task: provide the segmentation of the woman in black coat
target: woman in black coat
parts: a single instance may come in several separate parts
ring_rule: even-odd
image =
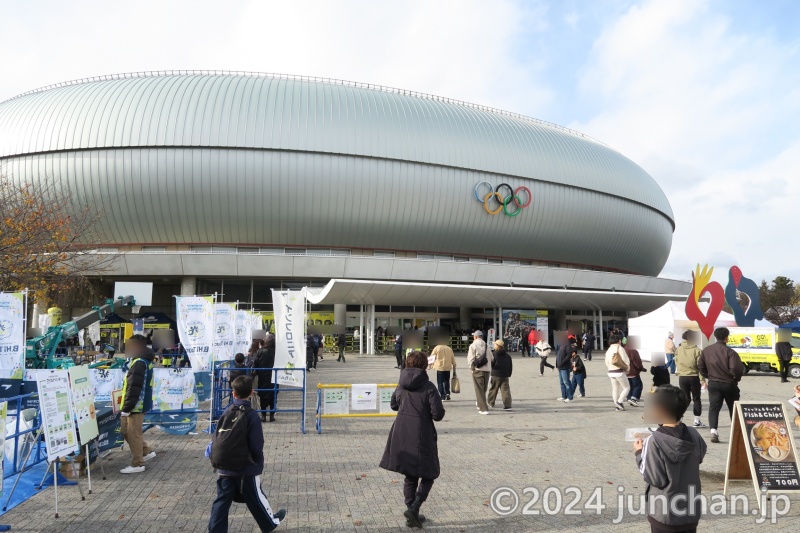
[[[445,413],[441,398],[436,387],[429,379],[426,371],[427,365],[427,356],[419,352],[412,352],[406,359],[406,368],[401,371],[398,386],[392,396],[391,407],[398,413],[390,431],[385,450],[380,464],[381,468],[405,475],[404,488],[404,496],[407,509],[404,514],[407,520],[406,526],[421,528],[423,519],[418,510],[427,498],[435,479],[440,475],[437,441],[437,433],[433,422],[442,420]]]

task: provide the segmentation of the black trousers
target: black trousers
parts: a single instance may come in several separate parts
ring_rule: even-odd
[[[228,533],[228,514],[235,497],[239,496],[243,499],[262,532],[269,532],[273,530],[279,525],[280,521],[274,517],[274,514],[267,498],[260,486],[260,476],[250,476],[246,477],[217,477],[217,497],[213,503],[209,524],[209,533]]]
[[[733,406],[734,402],[739,400],[740,392],[737,384],[717,381],[709,381],[708,385],[710,406],[709,407],[709,424],[710,428],[716,430],[718,427],[718,419],[724,401],[727,406],[732,419],[733,414]]]
[[[789,365],[790,361],[785,361],[781,359],[779,359],[780,369],[781,380],[783,381],[787,381],[788,379],[788,373]]]
[[[547,362],[547,357],[540,357],[540,373],[543,374],[544,372],[544,368],[547,367],[554,369],[555,367]]]
[[[398,366],[402,368],[404,367],[403,362],[402,348],[400,349],[395,349],[395,353],[396,357],[397,365]]]
[[[434,479],[419,478],[406,476],[403,487],[404,497],[406,507],[410,507],[415,500],[415,499],[419,498],[421,503],[427,500],[432,487],[434,483]]]
[[[701,384],[699,376],[679,376],[679,388],[684,391],[688,399],[692,401],[693,405],[693,413],[695,417],[699,417],[702,412],[701,389]]]

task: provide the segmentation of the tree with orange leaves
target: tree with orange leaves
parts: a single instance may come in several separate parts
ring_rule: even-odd
[[[77,290],[81,291],[91,289],[85,274],[100,274],[113,262],[113,256],[90,253],[93,227],[100,216],[87,205],[79,205],[72,194],[54,178],[46,178],[28,182],[16,180],[0,174],[0,291],[14,291],[27,288],[33,292],[32,296],[39,301],[55,301]]]

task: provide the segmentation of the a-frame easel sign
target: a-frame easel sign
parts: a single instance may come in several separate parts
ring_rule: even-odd
[[[746,481],[751,480],[760,506],[763,504],[761,496],[780,493],[800,493],[800,467],[792,433],[792,427],[784,406],[781,402],[736,402],[734,408],[723,495],[728,496],[730,481]]]

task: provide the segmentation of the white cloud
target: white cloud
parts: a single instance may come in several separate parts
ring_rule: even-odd
[[[544,30],[544,11],[535,4],[519,5],[509,0],[482,2],[477,0],[415,1],[390,3],[366,1],[344,2],[300,0],[289,2],[139,2],[125,6],[104,2],[53,3],[48,10],[22,11],[0,20],[0,60],[13,75],[0,78],[0,100],[38,86],[92,75],[143,70],[196,69],[244,70],[320,76],[381,84],[515,109],[543,106],[552,96],[545,83],[537,83],[542,65],[536,60],[518,62],[515,47],[521,34]]]
[[[610,143],[643,166],[658,180],[672,203],[678,225],[665,274],[687,279],[695,263],[711,262],[722,272],[736,261],[750,277],[759,279],[787,273],[800,279],[800,256],[786,236],[795,223],[799,188],[795,177],[800,173],[800,139],[796,127],[800,114],[797,88],[800,79],[798,43],[782,44],[764,37],[734,32],[726,18],[712,11],[708,3],[691,0],[653,0],[634,7],[605,30],[595,42],[589,64],[581,76],[582,96],[596,100],[603,111],[592,119],[572,126]]]

